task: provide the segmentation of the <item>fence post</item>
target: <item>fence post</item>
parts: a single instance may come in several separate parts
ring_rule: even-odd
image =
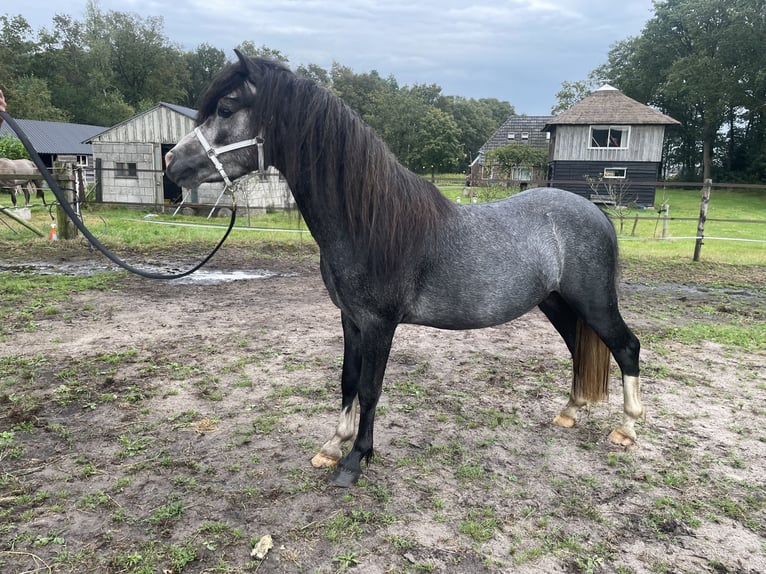
[[[702,196],[700,210],[693,261],[698,262],[700,257],[700,252],[702,247],[704,234],[704,228],[707,216],[708,206],[710,198],[712,186],[712,179],[705,179],[702,189]]]
[[[64,199],[71,205],[73,202],[73,177],[71,164],[63,162],[54,162],[54,167],[53,171],[56,181],[64,195]],[[67,215],[61,205],[57,205],[56,214],[56,226],[59,239],[74,239],[77,235],[77,229],[73,222]]]

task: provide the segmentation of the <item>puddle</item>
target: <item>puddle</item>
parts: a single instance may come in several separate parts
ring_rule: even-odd
[[[212,285],[236,281],[264,279],[275,277],[281,277],[296,276],[297,274],[293,273],[287,274],[262,269],[246,271],[208,271],[203,269],[183,278],[171,280],[175,284]]]
[[[23,273],[32,273],[40,275],[85,276],[106,272],[112,272],[121,270],[117,266],[108,262],[99,263],[89,262],[78,262],[54,263],[44,262],[7,265],[0,263],[0,271]],[[266,279],[274,277],[283,277],[298,276],[294,273],[282,273],[264,269],[228,271],[201,269],[192,274],[182,278],[170,280],[175,284],[213,285],[237,281]],[[186,268],[167,266],[162,267],[146,265],[138,267],[148,272],[172,274],[182,272]]]

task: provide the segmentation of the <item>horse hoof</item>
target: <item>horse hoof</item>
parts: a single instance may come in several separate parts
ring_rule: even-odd
[[[338,457],[334,457],[320,452],[311,459],[311,463],[313,467],[318,468],[330,468],[336,466],[340,458]]]
[[[566,428],[572,428],[576,422],[574,418],[562,413],[560,413],[554,418],[553,423],[558,426]]]
[[[351,471],[339,465],[334,471],[331,478],[331,482],[337,487],[346,488],[353,486],[357,481],[361,475],[361,471]]]
[[[635,437],[632,437],[622,430],[618,428],[612,431],[609,436],[609,441],[614,444],[625,447],[629,447],[635,445]]]

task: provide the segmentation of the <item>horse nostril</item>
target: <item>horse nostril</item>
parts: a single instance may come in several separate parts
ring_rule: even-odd
[[[165,163],[168,167],[171,162],[173,156],[172,151],[168,151],[165,156]]]

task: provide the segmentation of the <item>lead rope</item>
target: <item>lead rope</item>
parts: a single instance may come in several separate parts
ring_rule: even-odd
[[[67,215],[93,246],[114,263],[125,270],[149,279],[177,279],[190,275],[205,265],[221,247],[233,229],[236,217],[236,206],[235,195],[233,191],[234,186],[223,170],[225,191],[231,193],[232,203],[232,213],[229,225],[223,236],[211,252],[199,263],[189,270],[173,274],[155,273],[135,267],[121,259],[102,244],[87,228],[74,211],[65,197],[63,192],[34,148],[28,138],[8,112],[0,110],[0,116],[9,124],[29,153],[33,161],[48,184],[57,200]],[[217,169],[221,165],[220,173],[223,168],[215,154],[236,149],[237,143],[217,150],[213,149],[213,155],[208,157],[215,158],[213,162]],[[258,145],[262,148],[264,138],[260,137],[248,141],[250,145]],[[263,165],[262,156],[262,151],[259,151],[259,165]],[[196,130],[199,139],[201,133]]]

